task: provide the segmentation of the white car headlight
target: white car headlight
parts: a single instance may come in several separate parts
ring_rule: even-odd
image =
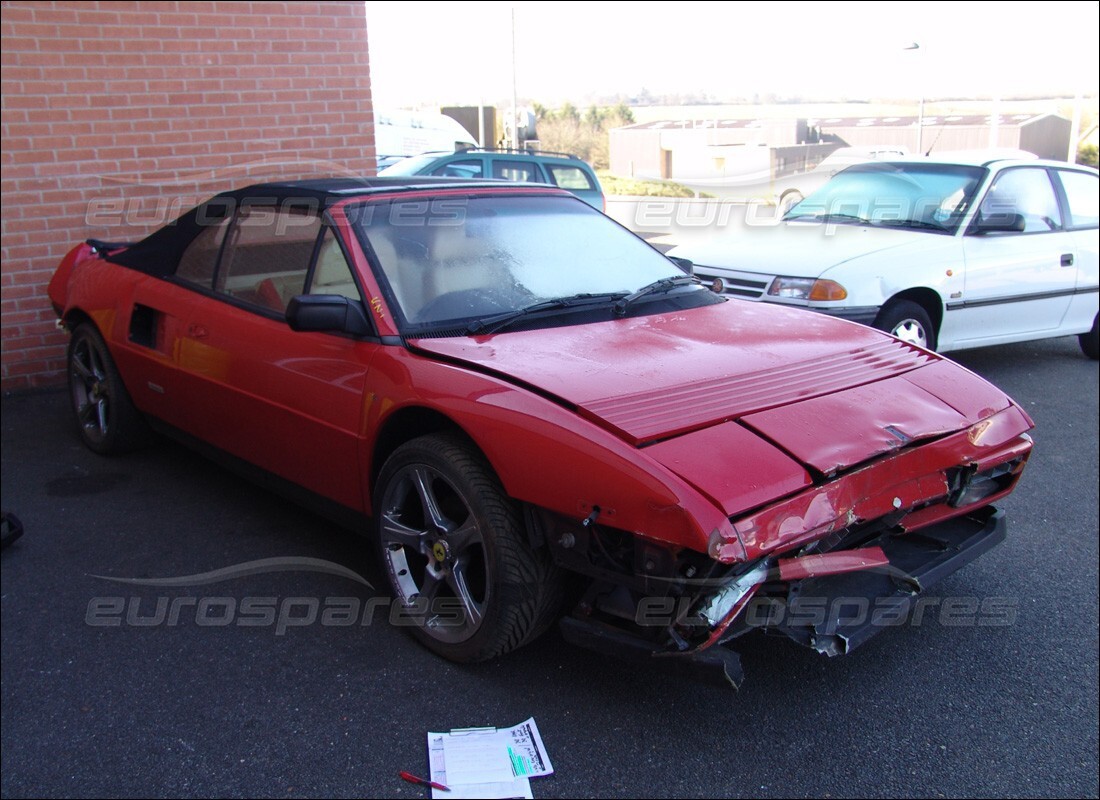
[[[834,281],[822,279],[787,277],[776,277],[767,291],[768,296],[807,301],[837,301],[846,299],[848,294],[845,288]]]

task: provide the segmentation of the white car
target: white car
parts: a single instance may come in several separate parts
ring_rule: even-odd
[[[1061,162],[1034,160],[937,160],[917,158],[859,164],[846,169],[790,210],[776,226],[746,228],[738,238],[714,238],[672,249],[668,255],[693,261],[695,275],[718,292],[751,300],[801,306],[876,327],[922,347],[942,351],[1077,334],[1087,356],[1098,358],[1098,229],[1100,194],[1097,170]]]

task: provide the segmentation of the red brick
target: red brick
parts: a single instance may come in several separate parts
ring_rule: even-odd
[[[81,49],[81,40],[77,39],[43,38],[39,38],[35,40],[39,51],[59,54],[77,52]]]
[[[49,23],[71,23],[77,21],[77,9],[73,8],[43,8],[39,7],[32,10],[33,18],[36,22]],[[9,10],[5,8],[5,14],[9,14]],[[35,4],[40,6],[43,4]]]
[[[55,94],[48,95],[41,99],[45,100],[48,107],[54,109],[87,108],[93,105],[91,97],[85,94]]]
[[[9,108],[17,109],[21,108],[30,109],[45,109],[47,106],[47,99],[43,96],[28,96],[17,94],[6,94],[4,99],[5,103],[5,111]]]

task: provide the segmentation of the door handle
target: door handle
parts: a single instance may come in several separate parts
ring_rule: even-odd
[[[1060,265],[1064,267],[1068,266],[1072,266],[1074,263],[1074,255],[1071,253],[1061,254]]]
[[[204,326],[196,323],[191,323],[188,327],[187,332],[189,337],[200,339],[207,337],[209,332]]]

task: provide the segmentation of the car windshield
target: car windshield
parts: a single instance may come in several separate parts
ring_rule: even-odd
[[[448,154],[438,153],[411,156],[402,159],[386,167],[378,172],[378,177],[403,177],[417,175],[424,169],[430,166],[442,156]]]
[[[677,266],[648,244],[575,197],[512,194],[404,200],[364,205],[348,209],[361,240],[368,243],[382,271],[380,278],[404,330],[411,334],[440,330],[492,328],[515,312],[570,314],[578,308],[599,306],[608,313],[615,302],[646,287],[645,298],[705,290],[667,279],[685,277]]]
[[[856,165],[842,171],[821,188],[791,208],[784,218],[788,220],[815,220],[907,228],[943,233],[954,233],[973,201],[975,193],[987,171],[983,167],[916,162],[882,162]]]

